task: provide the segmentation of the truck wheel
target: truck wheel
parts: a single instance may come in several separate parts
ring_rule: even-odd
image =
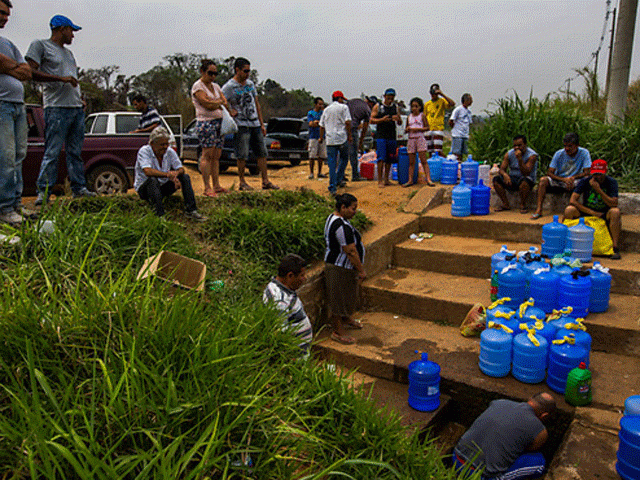
[[[105,195],[119,193],[126,193],[128,186],[128,180],[126,174],[118,167],[111,165],[100,165],[95,168],[88,174],[87,179],[88,188],[101,195]]]

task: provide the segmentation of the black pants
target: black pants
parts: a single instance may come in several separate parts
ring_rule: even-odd
[[[138,193],[141,199],[149,201],[158,216],[163,216],[165,212],[163,205],[163,198],[172,195],[176,190],[174,182],[169,180],[163,184],[160,183],[157,177],[149,177],[142,185],[139,189]],[[185,208],[185,212],[191,212],[196,210],[195,196],[191,184],[189,175],[185,173],[177,177],[181,185]]]

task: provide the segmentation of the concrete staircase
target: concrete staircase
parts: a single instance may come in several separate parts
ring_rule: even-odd
[[[542,225],[550,221],[550,216],[534,222],[515,211],[480,217],[453,218],[450,214],[450,205],[444,204],[429,210],[402,231],[403,237],[393,245],[389,266],[364,282],[362,290],[363,308],[359,315],[365,325],[363,330],[352,332],[357,344],[345,346],[322,337],[316,346],[321,357],[387,382],[407,383],[407,369],[410,362],[418,358],[414,350],[429,352],[430,359],[441,365],[441,391],[448,396],[441,414],[425,416],[423,424],[432,426],[434,435],[440,435],[448,424],[468,426],[494,398],[524,399],[541,390],[553,393],[562,411],[555,423],[549,426],[550,440],[543,453],[553,461],[546,479],[587,478],[615,479],[615,457],[618,423],[625,397],[640,393],[640,253],[640,218],[627,216],[623,217],[622,260],[599,259],[604,266],[610,267],[613,278],[612,293],[609,312],[588,315],[586,324],[593,339],[592,364],[594,399],[590,408],[575,408],[565,403],[563,397],[552,392],[545,384],[531,385],[520,383],[510,376],[500,379],[485,376],[478,368],[479,338],[462,338],[457,327],[474,303],[490,304],[489,285],[490,256],[506,244],[512,249],[525,250],[531,245],[540,245]],[[434,233],[434,237],[418,242],[407,238],[410,231]],[[412,426],[417,424],[415,415],[404,401],[397,407],[412,415]],[[457,441],[455,436],[448,441],[447,449]],[[607,452],[599,456],[590,449]],[[406,396],[406,385],[400,391]]]

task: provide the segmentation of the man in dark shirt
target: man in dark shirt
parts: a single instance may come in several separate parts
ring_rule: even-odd
[[[621,214],[618,205],[618,184],[616,180],[606,174],[608,167],[606,160],[598,159],[592,162],[589,176],[579,181],[570,198],[570,205],[565,208],[564,219],[574,219],[583,216],[593,216],[605,219],[612,239],[614,252],[609,258],[614,259],[621,259],[618,244],[621,228]],[[582,203],[579,201],[582,195]]]
[[[360,181],[358,165],[358,152],[362,152],[364,139],[368,130],[372,108],[378,103],[376,97],[365,97],[365,100],[358,98],[354,98],[347,101],[347,105],[349,108],[352,121],[351,125],[352,135],[352,140],[349,146],[349,160],[352,170],[352,181]]]
[[[548,393],[543,392],[535,395],[526,402],[515,402],[507,400],[495,400],[474,422],[470,428],[462,437],[454,449],[453,458],[454,465],[460,470],[468,464],[469,471],[483,470],[482,479],[502,480],[503,475],[510,480],[521,480],[540,477],[544,471],[546,463],[542,454],[536,451],[542,447],[548,438],[548,432],[543,423],[556,409],[555,399]]]

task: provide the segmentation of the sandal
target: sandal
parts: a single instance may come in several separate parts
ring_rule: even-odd
[[[217,187],[219,188],[215,188],[214,191],[217,194],[224,194],[228,193],[228,190],[227,190],[222,187]]]
[[[216,198],[217,196],[215,192],[211,191],[205,191],[203,194],[204,196],[212,198]]]
[[[255,190],[250,185],[246,183],[242,183],[241,185],[240,183],[239,190],[242,191],[250,191]]]
[[[270,182],[268,182],[262,184],[262,189],[265,190],[278,190],[279,188],[279,187]]]
[[[531,217],[530,216],[531,220],[536,220],[542,217],[543,216],[539,213],[534,213]]]
[[[359,330],[363,329],[363,325],[361,321],[357,319],[353,319],[342,323],[345,327],[349,329]]]
[[[523,207],[524,208],[520,208],[520,213],[522,214],[526,214],[528,213],[528,209]]]
[[[334,331],[331,335],[331,339],[339,343],[346,345],[351,345],[355,343],[355,339],[352,337],[344,335],[340,335],[335,332]]]
[[[493,210],[496,212],[508,211],[512,209],[510,207],[506,207],[503,205],[501,205],[497,207]]]
[[[427,185],[430,187],[434,187],[437,185],[433,182],[427,182]]]
[[[413,185],[413,182],[408,182],[404,184],[402,184],[402,187],[407,188],[405,187],[409,187]]]

